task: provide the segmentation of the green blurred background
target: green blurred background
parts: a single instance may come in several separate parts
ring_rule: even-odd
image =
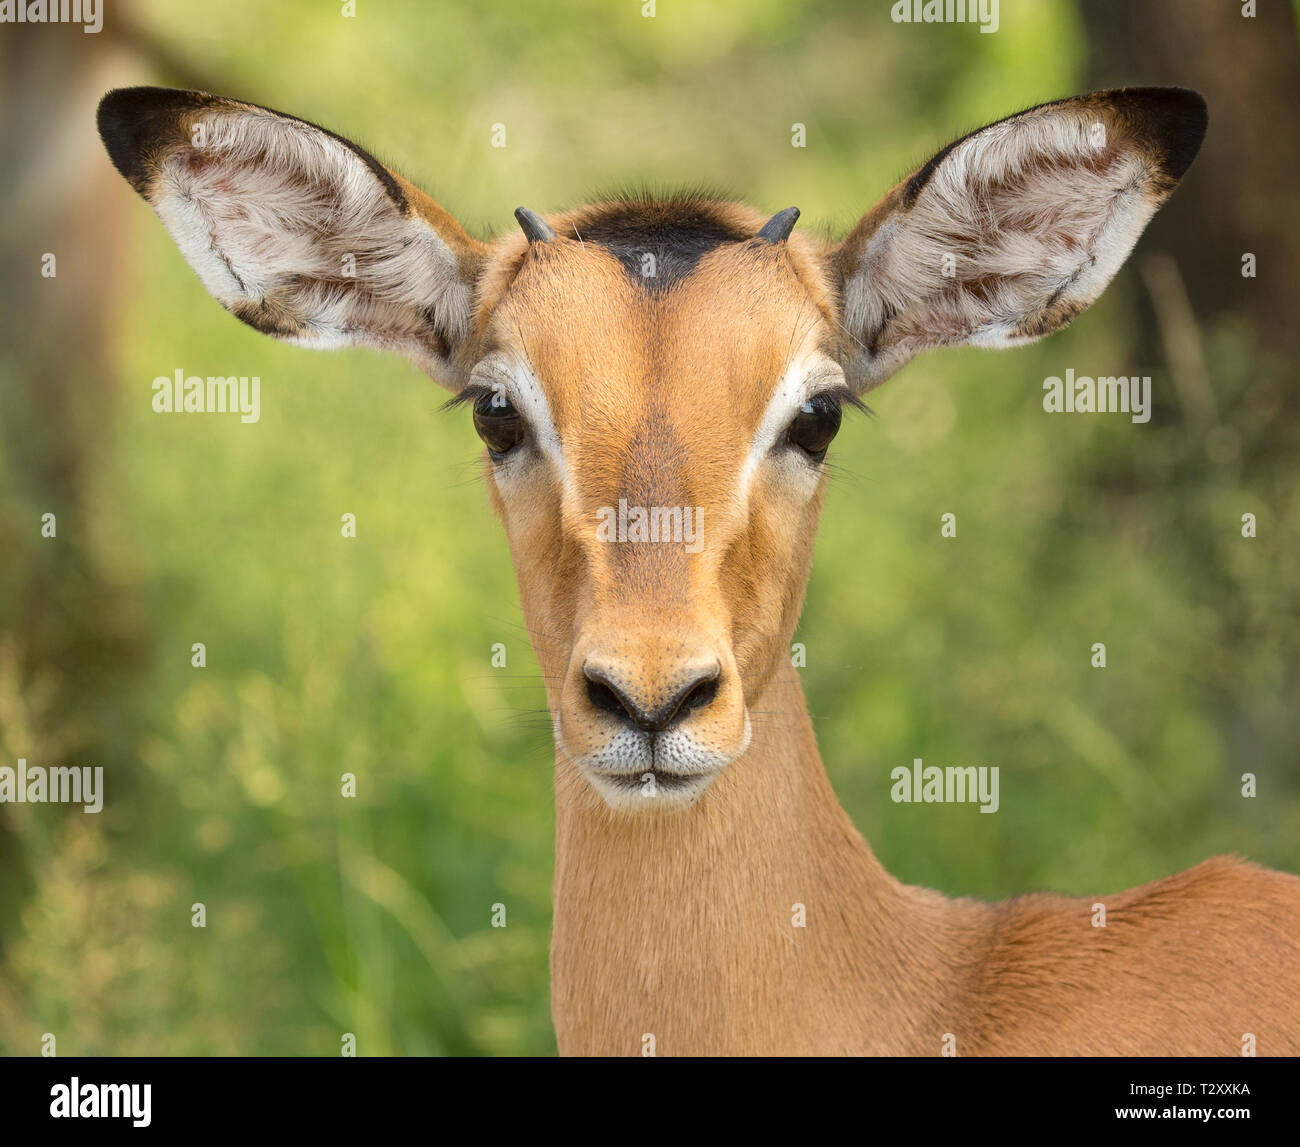
[[[1300,872],[1300,643],[1297,639],[1297,125],[1300,85],[1293,7],[1263,0],[1253,21],[1231,3],[1002,0],[999,30],[891,23],[888,0],[661,0],[652,19],[637,2],[359,2],[355,20],[331,2],[134,3],[111,10],[99,37],[60,27],[1,29],[0,764],[103,765],[108,796],[101,816],[56,806],[0,806],[0,1053],[36,1055],[47,1031],[65,1054],[338,1054],[342,1032],[356,1032],[359,1054],[551,1054],[547,983],[553,820],[549,726],[504,544],[478,477],[479,446],[465,412],[436,413],[445,394],[403,362],[360,352],[319,355],[267,341],[212,303],[150,211],[113,172],[93,132],[94,105],[107,87],[148,82],[204,87],[296,113],[358,140],[430,192],[479,235],[508,226],[515,205],[555,210],[628,182],[713,184],[770,211],[797,202],[807,225],[844,230],[893,183],[956,134],[1041,100],[1122,83],[1184,83],[1207,93],[1212,126],[1202,155],[1104,298],[1062,335],[1014,353],[952,352],[921,358],[871,400],[878,417],[845,424],[799,639],[807,645],[806,690],[829,773],[843,802],[892,873],[950,894],[1001,897],[1041,887],[1088,895],[1133,886],[1225,851]],[[1001,812],[889,803],[889,770],[918,756],[930,763],[999,765]],[[262,377],[262,421],[154,415],[150,382],[177,370]],[[1153,375],[1154,419],[1047,417],[1041,380],[1065,372]],[[939,537],[943,512],[958,515],[958,540]],[[39,537],[44,512],[58,514],[58,539]],[[343,512],[357,514],[358,539],[340,539]],[[40,277],[42,253],[58,254],[58,278]],[[339,797],[342,773],[358,776],[356,800]],[[1257,774],[1259,797],[1242,799],[1242,773]],[[1242,252],[1258,255],[1258,277],[1241,277]],[[1091,667],[1092,643],[1106,643],[1108,668]],[[192,643],[206,643],[207,668],[191,668]],[[1240,536],[1245,512],[1257,515],[1259,537]],[[807,148],[790,146],[792,124],[806,124]],[[493,904],[506,904],[508,927],[490,927]],[[494,123],[506,124],[507,148],[489,146]]]

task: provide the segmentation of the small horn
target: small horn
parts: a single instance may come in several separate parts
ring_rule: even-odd
[[[757,237],[771,244],[776,244],[788,239],[796,222],[800,215],[798,207],[790,207],[779,212],[770,219],[760,230]]]
[[[530,243],[545,242],[555,238],[557,233],[538,215],[525,207],[518,207],[514,214],[523,232]]]

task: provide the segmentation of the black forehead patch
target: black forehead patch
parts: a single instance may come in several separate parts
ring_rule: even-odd
[[[641,199],[620,200],[593,205],[576,224],[578,234],[570,237],[598,245],[619,260],[629,278],[651,293],[664,293],[691,274],[703,256],[721,245],[754,239],[754,235],[726,218],[715,201],[687,197],[667,200]]]

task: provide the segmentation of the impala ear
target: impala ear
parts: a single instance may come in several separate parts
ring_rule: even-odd
[[[1179,88],[1140,88],[1099,92],[1038,106],[975,132],[950,145],[884,197],[829,256],[831,272],[840,289],[844,325],[854,343],[845,355],[849,379],[858,391],[877,385],[923,349],[955,345],[1005,347],[1031,341],[1062,327],[1100,295],[1198,151],[1207,123],[1205,103],[1197,93]]]
[[[453,387],[453,361],[470,328],[474,283],[484,251],[443,208],[357,146],[312,124],[261,107],[196,92],[144,87],[111,91],[98,106],[98,129],[115,167],[150,204],[210,293],[239,319],[263,332],[295,344],[322,349],[359,345],[395,350],[411,358],[445,384]]]

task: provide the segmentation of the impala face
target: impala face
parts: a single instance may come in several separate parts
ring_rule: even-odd
[[[638,811],[688,805],[763,732],[751,715],[785,655],[803,597],[824,481],[823,460],[846,408],[922,350],[943,345],[1013,346],[1059,329],[1100,294],[1195,154],[1206,125],[1201,97],[1175,88],[1102,92],[1036,107],[958,140],[886,195],[839,244],[823,245],[791,231],[797,211],[766,217],[738,204],[691,197],[600,202],[548,221],[520,209],[521,230],[486,244],[470,238],[443,208],[353,144],[293,117],[201,93],[141,88],[111,92],[100,106],[100,131],[115,165],[155,209],[210,292],[241,320],[280,339],[312,347],[369,346],[404,352],[468,404],[485,445],[493,502],[510,538],[526,618],[546,677],[557,746],[557,778],[581,777],[614,809]]]
[[[823,460],[851,394],[839,361],[831,293],[813,253],[800,243],[756,237],[765,219],[733,205],[682,199],[659,207],[648,221],[645,204],[609,204],[559,219],[547,238],[516,242],[506,256],[519,264],[486,323],[483,356],[473,366],[465,396],[488,448],[493,499],[511,540],[525,612],[549,680],[557,746],[611,804],[639,808],[689,801],[748,746],[754,729],[747,702],[762,691],[798,616],[824,477]]]

